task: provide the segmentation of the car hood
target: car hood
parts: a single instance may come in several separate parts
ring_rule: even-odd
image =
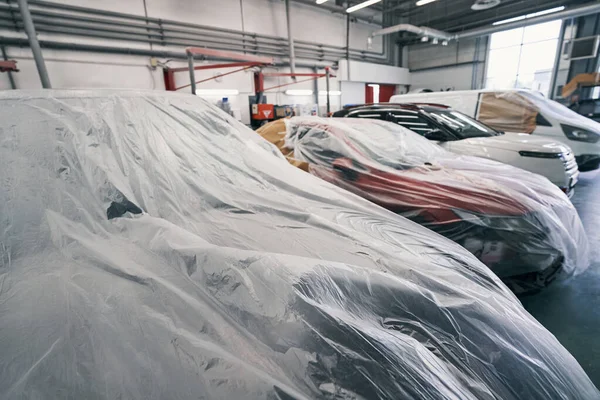
[[[582,369],[555,337],[528,314],[502,283],[466,250],[420,226],[293,167],[270,151],[274,148],[230,116],[194,95],[158,92],[114,92],[10,91],[0,93],[0,366],[0,398],[157,399],[319,398],[520,399],[591,399],[600,395]]]
[[[500,135],[491,137],[470,138],[452,142],[452,147],[469,146],[485,147],[513,151],[525,151],[551,153],[565,153],[570,151],[569,147],[556,141],[532,137],[532,135],[524,133],[505,133]]]

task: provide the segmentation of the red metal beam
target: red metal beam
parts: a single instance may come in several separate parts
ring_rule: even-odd
[[[16,62],[15,60],[8,60],[6,61],[0,61],[0,72],[12,71],[17,72],[19,71],[17,67]]]
[[[325,75],[327,74],[309,73],[264,73],[262,74],[266,77],[314,77],[318,78],[327,76]]]
[[[243,68],[225,73],[224,74],[220,74],[213,76],[213,77],[198,81],[195,82],[196,84],[201,83],[219,78],[225,76],[235,73],[240,72],[251,68],[254,66],[248,66]],[[191,86],[191,83],[180,87],[177,87],[176,90],[182,89]]]
[[[194,70],[220,69],[221,68],[232,68],[248,66],[255,66],[259,67],[261,66],[265,66],[265,64],[253,62],[239,62],[235,63],[216,64],[196,66],[195,65]],[[168,68],[174,72],[178,72],[189,71],[189,67],[183,67],[179,68]]]
[[[264,91],[264,75],[260,72],[256,72],[254,75],[254,81],[255,93],[265,92]]]
[[[236,60],[242,61],[253,62],[263,64],[273,64],[274,62],[273,57],[267,57],[257,56],[234,52],[216,50],[212,49],[193,47],[188,47],[185,49],[187,54],[201,55],[223,59]]]
[[[312,77],[307,79],[295,81],[284,84],[279,85],[272,87],[264,89],[264,91],[266,91],[274,89],[292,85],[298,83],[310,81],[315,80],[320,78],[316,77]]]
[[[163,76],[165,85],[165,89],[168,91],[173,91],[177,90],[175,82],[174,70],[168,68],[164,68],[163,71]]]

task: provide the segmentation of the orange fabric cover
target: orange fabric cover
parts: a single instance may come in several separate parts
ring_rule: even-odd
[[[520,94],[515,92],[493,92],[481,94],[480,99],[479,120],[497,130],[502,131],[525,133],[531,134],[536,128],[536,122],[538,111],[537,107],[529,100]]]
[[[562,97],[567,98],[573,94],[580,87],[587,87],[596,86],[600,85],[600,73],[584,73],[576,76],[567,84],[563,87],[562,92]]]

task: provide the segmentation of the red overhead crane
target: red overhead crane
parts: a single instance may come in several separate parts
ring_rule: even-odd
[[[268,66],[273,64],[273,58],[250,55],[235,52],[221,51],[212,49],[193,47],[188,47],[185,49],[188,60],[188,67],[176,68],[164,68],[163,73],[166,91],[174,91],[191,86],[192,93],[196,94],[196,84],[246,70],[251,68]],[[195,74],[195,70],[220,69],[223,68],[238,68],[238,69],[203,80],[196,81]],[[236,62],[198,66],[194,66],[194,56],[200,56],[211,57],[219,59],[236,60]],[[190,84],[177,87],[175,83],[175,72],[189,71],[190,77]]]
[[[325,67],[325,73],[266,73],[262,72],[262,68],[274,65],[274,59],[270,57],[265,57],[211,49],[194,47],[188,47],[185,49],[188,61],[188,67],[174,68],[164,67],[163,72],[166,91],[174,91],[189,87],[191,87],[191,92],[196,95],[196,85],[204,82],[251,69],[259,69],[254,74],[254,81],[256,100],[256,104],[261,104],[263,95],[266,91],[317,79],[326,77],[327,101],[327,112],[328,116],[330,112],[330,97],[329,93],[330,89],[329,80],[331,73],[330,67]],[[222,69],[225,68],[236,68],[235,70],[197,81],[195,75],[195,70]],[[194,66],[194,56],[201,56],[234,61],[232,62],[198,66]],[[264,77],[289,77],[294,79],[294,81],[267,88],[264,87]],[[175,83],[175,73],[188,71],[190,76],[190,83],[182,86],[177,87]],[[272,117],[273,113],[267,113]],[[295,78],[306,78],[299,80]],[[269,105],[272,109],[274,105]]]
[[[5,61],[0,61],[0,72],[7,72],[11,71],[13,72],[17,72],[19,71],[17,67],[16,62],[15,60],[7,60]]]

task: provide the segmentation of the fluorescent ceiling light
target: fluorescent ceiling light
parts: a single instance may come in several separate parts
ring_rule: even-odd
[[[491,25],[500,25],[508,23],[513,22],[524,20],[557,12],[565,10],[565,6],[559,6],[561,7],[557,7],[550,9],[545,10],[516,17],[500,21],[495,22]]]
[[[311,90],[286,90],[285,94],[287,95],[294,96],[309,96],[313,94],[313,91]]]
[[[332,96],[341,96],[341,91],[329,91],[329,95]],[[325,96],[327,95],[327,91],[319,91],[319,96]]]
[[[416,6],[420,6],[428,4],[433,2],[437,0],[420,0],[416,2]]]
[[[316,4],[322,4],[328,1],[329,0],[316,0]]]
[[[377,3],[383,1],[381,0],[368,0],[356,5],[348,8],[346,11],[347,13],[351,13],[353,12],[369,6]]]
[[[235,89],[197,89],[196,91],[196,95],[201,96],[219,96],[234,95],[238,95],[239,91]]]

